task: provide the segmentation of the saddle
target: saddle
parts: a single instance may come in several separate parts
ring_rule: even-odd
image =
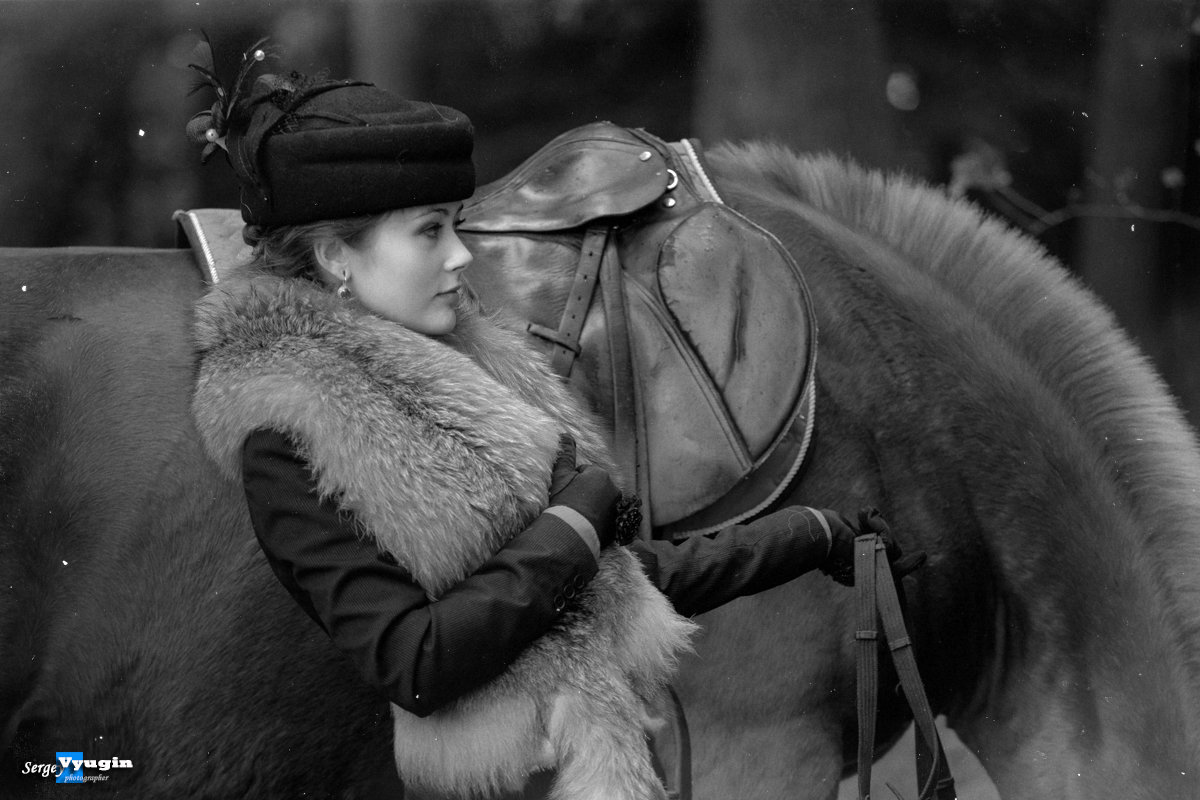
[[[505,250],[536,264],[566,240],[578,245],[579,257],[567,305],[558,318],[525,321],[533,343],[548,354],[555,369],[613,421],[614,454],[642,498],[645,510],[642,535],[675,538],[713,531],[757,514],[776,500],[801,467],[813,429],[816,328],[808,289],[793,258],[773,235],[721,202],[691,139],[669,144],[643,131],[601,121],[566,132],[548,143],[506,177],[480,188],[464,206],[460,228],[468,240],[503,240]],[[237,210],[201,209],[174,213],[210,282],[249,256]]]
[[[613,420],[614,450],[649,510],[643,535],[676,538],[713,531],[761,512],[781,494],[802,465],[813,429],[816,328],[809,292],[796,262],[776,237],[722,202],[691,139],[669,144],[644,131],[599,121],[567,132],[547,144],[506,177],[480,188],[464,206],[460,230],[472,237],[503,236],[506,251],[535,262],[569,235],[579,240],[579,258],[567,305],[558,320],[528,322],[528,332],[550,356],[553,366]]]

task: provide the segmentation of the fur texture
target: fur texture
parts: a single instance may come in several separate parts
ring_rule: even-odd
[[[363,312],[306,283],[258,276],[220,284],[197,307],[196,339],[202,357],[193,411],[209,454],[231,480],[239,479],[241,442],[255,428],[270,427],[290,432],[301,444],[322,493],[353,514],[364,534],[393,555],[434,598],[472,572],[544,508],[560,431],[575,436],[580,460],[611,466],[601,434],[540,358],[515,335],[464,300],[455,332],[442,340],[429,338]],[[660,798],[663,790],[651,767],[641,725],[642,707],[661,691],[695,626],[677,615],[626,550],[617,547],[601,554],[599,573],[554,629],[533,645],[496,681],[424,720],[394,706],[396,766],[407,781],[457,795],[483,795],[519,788],[533,770],[557,766],[557,798]]]

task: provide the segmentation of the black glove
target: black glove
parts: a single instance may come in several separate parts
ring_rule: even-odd
[[[838,583],[847,586],[854,586],[855,537],[872,533],[881,535],[893,577],[897,581],[923,565],[928,556],[922,551],[905,556],[900,547],[891,536],[889,527],[878,510],[869,507],[860,510],[857,526],[839,512],[828,510],[820,510],[829,524],[832,536],[832,545],[825,562],[820,569]]]
[[[576,466],[576,443],[571,436],[563,434],[560,438],[560,446],[552,472],[549,503],[568,507],[576,511],[591,523],[598,537],[601,549],[612,543],[616,536],[616,521],[621,494],[606,470],[592,465]]]

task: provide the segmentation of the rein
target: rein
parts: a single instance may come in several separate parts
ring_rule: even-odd
[[[857,649],[858,761],[858,791],[860,800],[869,800],[871,769],[874,756],[875,720],[877,711],[879,622],[892,656],[904,694],[912,710],[917,732],[915,743],[918,785],[918,800],[956,800],[956,790],[928,701],[920,678],[912,645],[905,626],[902,607],[881,536],[875,534],[857,536],[855,551],[855,581],[857,600]]]

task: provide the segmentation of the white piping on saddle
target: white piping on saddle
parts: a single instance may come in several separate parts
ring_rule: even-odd
[[[696,153],[690,139],[685,138],[679,141],[684,148],[694,170],[702,182],[705,189],[714,199],[717,203],[725,204],[704,169],[701,161]]]
[[[785,476],[765,499],[755,506],[728,519],[717,525],[692,529],[673,535],[677,539],[717,532],[730,525],[737,524],[756,516],[777,500],[793,481],[806,460],[815,423],[815,379],[809,385],[801,402],[805,409],[806,417],[805,428],[798,455]]]
[[[207,271],[210,282],[215,285],[220,279],[213,252],[204,229],[198,217],[194,212],[189,210],[176,212],[175,216],[185,216],[191,225],[191,230],[195,237],[195,241],[199,246],[204,258],[204,265]]]

